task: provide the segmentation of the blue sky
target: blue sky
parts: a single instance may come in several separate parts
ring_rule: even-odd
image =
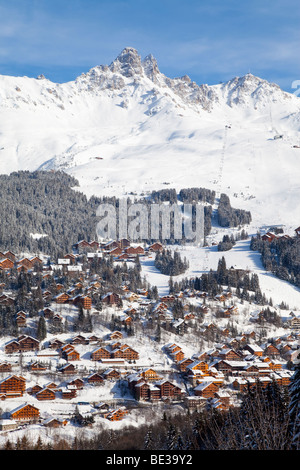
[[[0,74],[35,77],[42,73],[55,83],[73,80],[82,73],[97,65],[111,63],[125,46],[135,47],[143,59],[149,52],[155,56],[160,70],[171,78],[187,74],[198,83],[215,84],[250,72],[260,77],[279,84],[283,89],[293,92],[292,82],[300,79],[299,57],[300,53],[300,0],[108,0],[0,0]]]

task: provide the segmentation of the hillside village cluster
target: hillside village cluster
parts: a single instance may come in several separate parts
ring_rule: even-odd
[[[190,289],[152,299],[146,288],[132,292],[125,283],[101,295],[101,309],[93,304],[93,293],[105,288],[105,283],[99,274],[91,275],[89,265],[96,257],[111,257],[114,263],[134,264],[136,260],[153,259],[157,251],[162,251],[165,247],[159,243],[148,246],[133,246],[128,240],[114,241],[104,244],[82,240],[75,245],[73,251],[58,259],[55,266],[38,257],[21,258],[9,251],[0,253],[1,279],[9,279],[21,272],[28,274],[27,279],[32,279],[37,270],[44,279],[52,279],[55,290],[48,286],[42,292],[42,307],[36,316],[28,311],[15,311],[16,297],[7,288],[5,280],[0,284],[0,313],[9,307],[14,313],[16,337],[0,336],[0,435],[34,423],[47,427],[64,427],[73,425],[75,412],[91,426],[99,419],[106,423],[128,419],[133,407],[156,403],[181,406],[184,411],[200,410],[208,407],[223,410],[239,405],[239,399],[248,386],[256,386],[258,379],[264,388],[273,381],[284,387],[288,386],[293,372],[291,365],[297,362],[299,351],[300,319],[292,315],[283,322],[284,335],[262,337],[261,331],[269,326],[262,318],[259,306],[255,306],[255,314],[251,313],[244,331],[237,331],[228,326],[239,315],[240,303],[232,291],[225,286],[222,294],[212,297],[205,292]],[[72,331],[70,319],[78,316],[79,311],[91,318],[91,332]],[[41,316],[58,334],[47,333],[41,341],[33,333]],[[159,335],[149,341],[136,337],[138,329],[145,338],[150,317],[152,322],[161,326]],[[178,299],[183,304],[183,312],[179,319],[173,315],[173,306]],[[58,271],[68,278],[68,290],[54,278]],[[117,321],[118,329],[109,329],[109,323],[100,322],[103,315]],[[89,405],[87,416],[81,413],[81,405]],[[100,391],[108,388],[111,392],[106,396]],[[65,332],[66,319],[70,327]],[[117,391],[112,401],[113,391]],[[149,351],[149,343],[153,349]]]

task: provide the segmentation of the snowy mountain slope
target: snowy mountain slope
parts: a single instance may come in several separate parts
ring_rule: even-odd
[[[300,149],[292,147],[299,144],[300,114],[300,101],[298,97],[284,92],[277,86],[250,74],[214,86],[198,85],[186,77],[170,79],[159,71],[156,61],[151,54],[142,60],[135,49],[126,47],[111,64],[95,67],[72,82],[56,85],[42,76],[37,78],[0,76],[0,150],[1,172],[6,174],[16,170],[63,169],[75,176],[86,194],[124,195],[131,192],[139,194],[154,189],[200,186],[229,194],[233,207],[251,210],[255,225],[270,224],[299,224],[300,177]],[[282,134],[284,138],[274,140],[275,134]]]

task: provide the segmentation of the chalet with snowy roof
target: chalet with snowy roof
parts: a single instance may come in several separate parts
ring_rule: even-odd
[[[113,332],[109,335],[109,338],[112,340],[118,339],[122,339],[123,337],[123,336],[122,332],[118,331],[115,331]]]
[[[184,393],[180,387],[174,384],[168,380],[162,379],[162,380],[155,383],[155,385],[160,391],[160,397],[163,398],[167,397],[170,398],[182,398],[184,395]]]
[[[0,304],[4,306],[13,306],[15,302],[13,298],[7,295],[3,294],[0,297]]]
[[[244,348],[244,350],[249,351],[251,355],[252,354],[259,357],[262,357],[264,353],[262,348],[255,344],[247,344]]]
[[[294,317],[290,320],[289,321],[290,327],[294,330],[300,330],[300,317]]]
[[[48,428],[57,428],[66,425],[68,421],[66,420],[56,418],[52,417],[49,417],[42,422],[43,426],[47,427]]]
[[[128,361],[138,360],[139,358],[139,353],[129,346],[127,345],[122,345],[121,347],[117,349],[112,351],[111,357],[114,358],[120,358],[124,359]]]
[[[27,390],[27,393],[31,395],[36,395],[36,393],[37,393],[43,389],[42,385],[36,384],[35,385],[31,387],[31,388]]]
[[[80,355],[76,350],[71,344],[67,344],[61,348],[61,352],[62,358],[63,358],[68,361],[76,361],[80,360]]]
[[[233,360],[235,361],[242,360],[242,358],[240,354],[234,350],[232,349],[222,349],[219,353],[219,357],[220,359],[229,360]]]
[[[6,258],[0,261],[0,269],[4,271],[12,269],[14,266],[14,262],[8,258]]]
[[[72,386],[66,386],[68,387],[63,387],[61,390],[61,395],[62,399],[72,399],[76,397],[77,395],[77,388]]]
[[[177,363],[177,366],[181,373],[182,372],[186,372],[188,366],[192,364],[194,361],[193,359],[189,358],[183,358],[182,360]]]
[[[4,258],[7,258],[14,262],[16,261],[16,255],[11,251],[9,250],[3,253],[3,255]]]
[[[208,399],[208,398],[212,398],[216,395],[214,394],[219,391],[219,388],[217,384],[212,381],[203,381],[203,382],[199,384],[194,388],[194,392],[195,396],[199,396]]]
[[[266,355],[275,358],[275,357],[278,358],[280,357],[280,352],[278,348],[274,345],[270,343],[265,347],[263,351],[264,355]]]
[[[108,380],[117,380],[121,378],[121,373],[117,370],[112,368],[108,368],[110,369],[105,370],[102,374],[103,377]]]
[[[153,244],[149,246],[148,250],[150,253],[153,252],[161,252],[163,250],[163,246],[160,242],[157,242],[153,243]]]
[[[7,372],[11,372],[12,366],[11,364],[6,361],[4,362],[0,362],[0,373]]]
[[[6,344],[4,349],[7,354],[10,354],[15,352],[19,352],[34,351],[38,350],[40,345],[39,341],[34,338],[30,336],[25,335],[21,335],[17,340],[13,340]]]
[[[55,391],[52,389],[46,387],[42,389],[35,394],[36,399],[40,401],[51,401],[55,400],[56,396]]]
[[[138,371],[138,372],[143,379],[148,382],[154,382],[160,380],[161,380],[161,378],[157,373],[156,371],[151,368],[144,368]]]
[[[76,387],[77,390],[79,390],[83,389],[84,385],[84,380],[80,378],[75,378],[77,379],[74,379],[67,383],[68,388],[69,387],[72,386]]]
[[[261,237],[263,241],[266,241],[271,242],[278,237],[277,236],[274,232],[270,232],[270,231],[268,232]]]
[[[74,374],[76,371],[75,366],[73,364],[69,364],[69,363],[64,365],[60,367],[59,366],[58,372],[61,372],[63,374]]]
[[[70,295],[65,292],[61,292],[63,293],[60,293],[53,298],[54,302],[56,302],[58,304],[67,304],[69,301],[71,297]]]
[[[121,298],[119,294],[112,292],[110,292],[104,295],[103,295],[101,299],[104,304],[109,305],[116,305],[120,304],[121,300]]]
[[[111,351],[109,350],[105,347],[99,347],[97,348],[91,352],[91,360],[95,361],[99,361],[103,359],[107,359],[111,357]]]
[[[25,391],[26,385],[26,381],[24,377],[14,375],[10,375],[0,381],[0,394],[5,394],[6,397],[15,397],[22,396]]]
[[[34,406],[30,404],[23,404],[14,409],[10,412],[10,418],[16,421],[23,421],[21,422],[28,421],[33,422],[38,420],[40,416],[40,412],[39,409]]]
[[[28,369],[33,372],[43,371],[47,370],[47,366],[37,361],[34,362],[30,364],[29,363]]]
[[[99,373],[93,373],[87,377],[87,382],[94,385],[99,385],[103,383],[104,381],[104,380],[103,376]]]

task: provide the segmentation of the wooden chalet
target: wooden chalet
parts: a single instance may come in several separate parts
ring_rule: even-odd
[[[10,412],[10,418],[17,421],[36,421],[40,418],[40,413],[39,409],[34,406],[30,404],[23,404],[16,408]]]
[[[141,378],[139,378],[134,384],[134,393],[135,399],[141,401],[141,400],[146,401],[150,400],[150,385],[147,383]]]
[[[69,382],[68,381],[67,387],[73,386],[76,387],[77,390],[79,390],[83,389],[84,385],[84,380],[80,378],[77,378],[73,380]]]
[[[114,369],[106,369],[102,374],[102,375],[105,379],[112,380],[117,380],[121,378],[121,373],[118,371]]]
[[[24,377],[14,375],[10,375],[0,381],[0,392],[1,394],[5,394],[8,398],[8,396],[22,396],[25,391],[26,385],[26,381]]]
[[[55,296],[53,300],[58,304],[66,304],[68,303],[70,299],[70,294],[69,296],[66,292],[62,292]]]
[[[4,258],[7,258],[14,262],[16,261],[16,255],[11,251],[9,250],[3,253],[3,255]]]
[[[116,305],[120,304],[121,300],[121,298],[118,294],[113,292],[110,292],[102,296],[102,299],[101,299],[104,304],[111,305]]]
[[[139,353],[129,346],[125,344],[126,345],[122,345],[119,349],[115,350],[112,351],[111,356],[113,358],[120,358],[124,359],[128,361],[137,360],[139,359]]]
[[[144,380],[148,382],[155,382],[161,380],[161,378],[157,373],[156,371],[151,368],[146,368],[139,370],[139,374],[143,379]]]
[[[74,365],[69,363],[62,366],[58,369],[58,372],[61,372],[63,374],[72,374],[76,373],[76,370]]]
[[[56,396],[56,394],[54,390],[46,387],[36,393],[35,395],[37,399],[37,400],[44,401],[55,400]]]
[[[187,366],[191,365],[194,361],[193,359],[189,358],[185,358],[180,361],[179,361],[177,365],[181,373],[182,372],[186,372],[187,368]]]
[[[159,252],[163,250],[163,245],[161,243],[157,242],[156,242],[149,246],[149,247],[148,251],[151,252]]]
[[[172,398],[179,398],[183,396],[184,395],[180,387],[179,387],[167,380],[164,379],[160,381],[155,383],[155,385],[160,391],[160,397],[163,398],[167,398],[165,397]]]
[[[99,373],[93,373],[87,377],[87,382],[94,385],[99,385],[103,383],[104,381],[104,380],[103,376]]]
[[[66,344],[68,345],[64,345],[61,349],[61,353],[62,357],[63,358],[68,361],[76,361],[80,360],[80,355],[71,344]]]
[[[33,265],[31,260],[27,258],[22,258],[22,259],[17,261],[17,267],[25,268],[25,270],[29,270],[33,268]]]
[[[275,358],[279,358],[280,356],[280,352],[276,346],[272,344],[270,344],[266,346],[263,351],[264,355],[271,356],[269,357]]]
[[[34,351],[39,350],[39,341],[35,339],[30,336],[25,335],[21,335],[17,340],[12,340],[7,343],[4,348],[6,354],[12,354],[17,352]]]
[[[61,349],[62,345],[63,347],[64,342],[56,338],[49,340],[49,348],[52,349]]]
[[[5,361],[5,362],[0,363],[0,373],[2,373],[11,372],[12,366],[11,364]]]
[[[194,392],[196,396],[200,396],[204,398],[212,398],[214,397],[216,392],[218,392],[219,388],[217,384],[212,381],[204,381],[200,383],[194,388]]]
[[[0,268],[5,271],[8,270],[12,269],[14,266],[14,262],[7,258],[0,261]]]
[[[120,339],[124,338],[123,337],[123,336],[122,332],[118,331],[113,331],[115,332],[112,332],[109,336],[111,340]]]
[[[252,344],[247,344],[246,346],[245,344],[244,350],[249,351],[250,354],[257,356],[262,357],[264,353],[262,347],[261,349],[258,345]]]
[[[47,370],[47,366],[46,366],[43,364],[36,361],[32,363],[27,367],[33,372],[36,372],[43,371]]]
[[[104,347],[100,347],[91,352],[91,360],[96,361],[98,361],[102,359],[109,358],[111,357],[111,351]]]
[[[75,345],[85,345],[89,344],[89,340],[84,336],[80,334],[78,334],[71,340],[70,344]]]
[[[234,350],[232,349],[224,349],[219,352],[219,358],[222,359],[232,361],[237,361],[242,360],[242,358],[240,354]]]
[[[78,307],[82,307],[83,309],[90,310],[92,306],[92,299],[90,296],[84,295],[77,295],[72,301],[73,304]]]
[[[71,399],[76,397],[77,395],[77,390],[75,386],[73,387],[71,387],[67,386],[61,390],[61,395],[62,399]]]
[[[67,420],[63,420],[56,418],[52,417],[48,417],[50,418],[45,419],[42,424],[46,427],[51,428],[57,428],[63,426],[64,426],[67,424]]]
[[[39,350],[40,344],[40,342],[36,339],[31,336],[26,335],[22,335],[18,337],[18,342],[20,347],[20,351],[34,351]]]

